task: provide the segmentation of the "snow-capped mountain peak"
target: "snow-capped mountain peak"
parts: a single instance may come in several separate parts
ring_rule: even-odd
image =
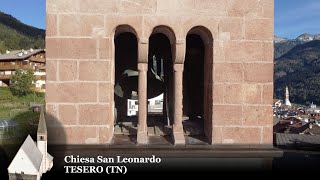
[[[274,36],[274,41],[275,43],[279,43],[288,41],[288,39],[287,38],[283,38],[278,36]]]
[[[315,40],[320,40],[320,34],[311,34],[305,33],[296,38],[297,41],[308,42]]]

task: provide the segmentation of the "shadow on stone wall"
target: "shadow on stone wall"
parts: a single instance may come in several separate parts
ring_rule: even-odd
[[[58,174],[63,175],[63,166],[65,165],[64,160],[65,155],[67,154],[66,149],[67,140],[66,137],[66,133],[63,127],[63,126],[56,117],[48,112],[45,117],[46,117],[47,130],[48,134],[48,153],[54,157],[53,164],[53,166],[51,170],[44,174],[43,174],[41,179],[49,179],[53,177],[56,178]]]

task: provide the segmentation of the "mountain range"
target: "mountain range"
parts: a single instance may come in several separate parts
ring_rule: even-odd
[[[0,53],[4,53],[7,50],[28,49],[32,48],[36,49],[40,48],[44,48],[45,44],[45,30],[36,28],[25,24],[10,15],[0,12]]]
[[[275,53],[274,70],[274,91],[277,98],[283,99],[284,95],[284,90],[285,86],[289,86],[290,98],[291,102],[306,104],[313,102],[320,103],[320,34],[303,34],[296,38],[292,40],[279,37],[274,38]]]
[[[276,36],[274,36],[274,49],[275,49],[274,53],[275,59],[279,58],[280,57],[288,52],[293,48],[298,45],[302,44],[315,40],[320,40],[320,34],[310,34],[306,33],[299,36],[295,39],[289,39]]]

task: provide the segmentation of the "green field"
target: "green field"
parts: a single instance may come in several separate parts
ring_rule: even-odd
[[[37,93],[31,94],[27,96],[21,97],[17,97],[13,96],[7,87],[0,87],[0,120],[16,120],[19,126],[19,132],[20,136],[16,138],[6,139],[0,139],[0,148],[4,149],[4,150],[10,159],[14,156],[18,149],[21,145],[28,134],[30,134],[35,140],[36,134],[38,121],[39,119],[40,113],[34,112],[30,109],[30,103],[44,104],[44,97],[45,97],[44,93]]]

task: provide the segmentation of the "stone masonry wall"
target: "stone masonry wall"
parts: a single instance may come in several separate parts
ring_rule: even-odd
[[[136,32],[139,45],[139,62],[148,62],[141,53],[147,54],[148,46],[148,39],[155,27],[161,25],[171,28],[175,35],[177,51],[174,64],[183,64],[186,37],[189,30],[197,26],[203,26],[210,30],[213,40],[213,62],[210,67],[213,71],[212,82],[207,85],[212,87],[212,96],[207,101],[212,109],[212,123],[207,123],[212,134],[211,140],[213,144],[272,144],[272,134],[273,120],[272,113],[273,85],[273,32],[274,4],[273,0],[47,0],[47,18],[46,51],[47,63],[46,102],[48,130],[48,142],[52,144],[103,144],[110,143],[113,133],[114,44],[113,42],[115,30],[118,25],[130,25]]]

